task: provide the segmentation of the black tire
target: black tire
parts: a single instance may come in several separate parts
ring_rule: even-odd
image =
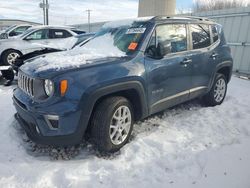
[[[20,57],[22,56],[21,52],[20,52],[16,50],[11,50],[13,49],[5,51],[2,55],[1,61],[1,65],[11,65],[8,61],[7,59],[10,54],[13,53],[18,54],[19,58]]]
[[[214,106],[222,104],[222,103],[224,100],[226,96],[227,90],[227,81],[226,77],[222,74],[217,73],[212,87],[210,91],[203,97],[204,103],[208,106]],[[224,95],[220,97],[222,98],[220,100],[216,100],[215,93],[216,87],[217,87],[216,85],[219,80],[221,80],[222,79],[225,83],[225,89],[224,93],[223,91]]]
[[[127,143],[131,135],[132,130],[133,128],[134,118],[133,113],[133,109],[131,104],[126,98],[117,96],[119,97],[110,97],[106,99],[105,99],[99,104],[98,105],[95,110],[94,113],[90,127],[90,139],[100,152],[111,153],[115,152],[117,151]],[[131,118],[131,124],[126,138],[121,144],[117,145],[113,144],[110,137],[110,127],[112,118],[115,113],[119,107],[123,107],[121,106],[126,106],[130,110]]]

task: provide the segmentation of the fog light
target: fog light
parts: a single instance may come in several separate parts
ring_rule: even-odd
[[[55,115],[45,115],[44,118],[45,116],[45,120],[50,129],[55,130],[59,128],[59,116]]]

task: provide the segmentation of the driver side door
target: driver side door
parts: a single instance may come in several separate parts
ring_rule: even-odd
[[[170,107],[188,100],[189,96],[189,91],[192,84],[191,80],[192,66],[191,67],[192,61],[190,55],[188,51],[188,41],[187,26],[184,24],[164,24],[156,26],[156,27],[146,51],[145,60],[145,64],[147,75],[148,95],[148,99],[150,107],[150,114],[158,112]]]
[[[48,40],[49,30],[47,29],[40,29],[33,32],[24,38],[25,43],[22,50],[23,54],[26,53],[28,53],[45,48],[46,44],[47,46]]]

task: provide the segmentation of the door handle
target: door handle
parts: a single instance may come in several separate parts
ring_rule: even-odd
[[[184,58],[184,60],[180,62],[181,65],[185,65],[185,66],[193,62],[192,61],[192,60],[188,58]]]
[[[214,53],[211,54],[213,55],[209,56],[214,59],[220,55],[214,52]]]

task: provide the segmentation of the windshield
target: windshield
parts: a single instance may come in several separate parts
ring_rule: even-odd
[[[34,31],[36,30],[34,28],[30,28],[28,29],[21,34],[20,36],[21,38]]]
[[[95,50],[102,49],[102,51],[108,50],[112,50],[110,48],[115,49],[127,55],[129,55],[135,52],[143,38],[145,32],[147,28],[147,22],[130,22],[132,23],[117,26],[111,22],[111,24],[107,24],[103,26],[101,30],[95,35],[93,39],[83,45],[81,45],[85,48],[94,48]],[[109,47],[108,49],[107,47],[108,45]]]

